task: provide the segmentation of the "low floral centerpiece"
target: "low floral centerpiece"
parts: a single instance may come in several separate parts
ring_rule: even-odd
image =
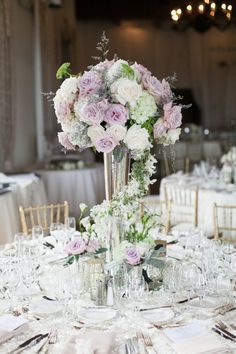
[[[118,166],[124,155],[128,155],[132,162],[128,180],[124,185],[120,185],[113,193],[111,198],[107,198],[103,203],[92,208],[89,215],[84,221],[85,232],[93,232],[102,242],[106,242],[108,250],[115,239],[113,234],[114,228],[114,223],[121,226],[118,244],[131,232],[130,227],[133,222],[133,217],[138,214],[140,207],[140,200],[147,192],[150,184],[155,182],[151,178],[155,171],[156,159],[152,152],[154,140],[159,144],[168,145],[173,144],[179,139],[182,116],[181,112],[183,107],[175,96],[171,87],[173,82],[172,78],[159,80],[144,66],[135,62],[131,63],[126,60],[115,58],[108,60],[107,56],[108,52],[107,48],[108,40],[104,34],[97,47],[102,54],[99,58],[99,63],[88,68],[85,72],[75,75],[71,74],[69,63],[65,63],[59,69],[56,76],[60,79],[64,79],[54,98],[54,108],[61,130],[58,134],[59,141],[66,150],[80,150],[91,148],[106,155],[111,153]],[[131,239],[131,243],[140,241]],[[117,239],[114,244],[117,246]]]

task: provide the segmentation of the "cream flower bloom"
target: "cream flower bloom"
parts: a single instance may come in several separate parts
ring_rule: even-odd
[[[139,85],[136,81],[130,80],[127,78],[120,78],[111,85],[111,93],[114,99],[118,102],[124,105],[129,102],[130,106],[135,106],[136,103],[139,98],[142,94],[142,90],[141,85]]]

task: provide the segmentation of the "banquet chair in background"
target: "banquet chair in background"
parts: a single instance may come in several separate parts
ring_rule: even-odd
[[[22,231],[26,234],[31,234],[33,226],[37,225],[41,225],[43,229],[45,235],[49,234],[50,225],[55,222],[57,223],[62,222],[64,225],[69,214],[69,209],[68,202],[64,200],[64,203],[60,204],[54,204],[30,207],[24,208],[21,206],[19,207],[20,219]]]
[[[221,238],[222,239],[226,241],[235,242],[236,242],[236,205],[234,206],[220,205],[214,204],[213,210],[214,224],[214,238],[217,239]]]
[[[186,186],[170,185],[165,185],[164,188],[165,202],[170,201],[169,222],[171,230],[181,231],[186,232],[192,230],[198,226],[198,190],[196,187],[188,188]]]
[[[142,216],[146,209],[148,211],[157,214],[160,220],[160,228],[162,233],[166,234],[168,233],[170,226],[170,202],[168,201],[162,201],[159,196],[147,196],[141,200],[141,214]]]

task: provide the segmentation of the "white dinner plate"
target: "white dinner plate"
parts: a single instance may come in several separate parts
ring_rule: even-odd
[[[202,306],[200,306],[200,303],[199,298],[192,299],[189,303],[189,305],[195,307],[208,309],[212,309],[216,308],[219,304],[217,300],[217,299],[209,297],[205,297],[202,302]]]
[[[154,323],[160,325],[165,323],[173,319],[175,315],[174,316],[174,312],[171,309],[167,308],[162,308],[158,309],[155,309],[151,310],[143,311],[141,315],[144,319],[152,323]]]
[[[42,298],[40,299],[34,300],[30,306],[30,310],[35,314],[43,317],[48,316],[52,314],[58,313],[62,311],[62,305],[60,304],[56,301],[51,301]]]
[[[85,309],[81,309],[78,314],[80,319],[86,323],[98,323],[110,320],[115,317],[116,313],[116,310],[109,308],[88,309],[84,308]]]

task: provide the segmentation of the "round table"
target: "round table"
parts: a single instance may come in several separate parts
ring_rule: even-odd
[[[197,177],[192,174],[186,174],[179,172],[162,179],[160,189],[161,199],[164,200],[164,186],[169,184],[170,185],[176,184],[180,186],[188,188],[191,187],[197,187],[199,192],[198,193],[198,227],[204,231],[207,235],[212,236],[214,233],[213,207],[215,203],[218,205],[227,205],[231,206],[236,205],[236,185],[228,185],[217,179],[202,177]]]

